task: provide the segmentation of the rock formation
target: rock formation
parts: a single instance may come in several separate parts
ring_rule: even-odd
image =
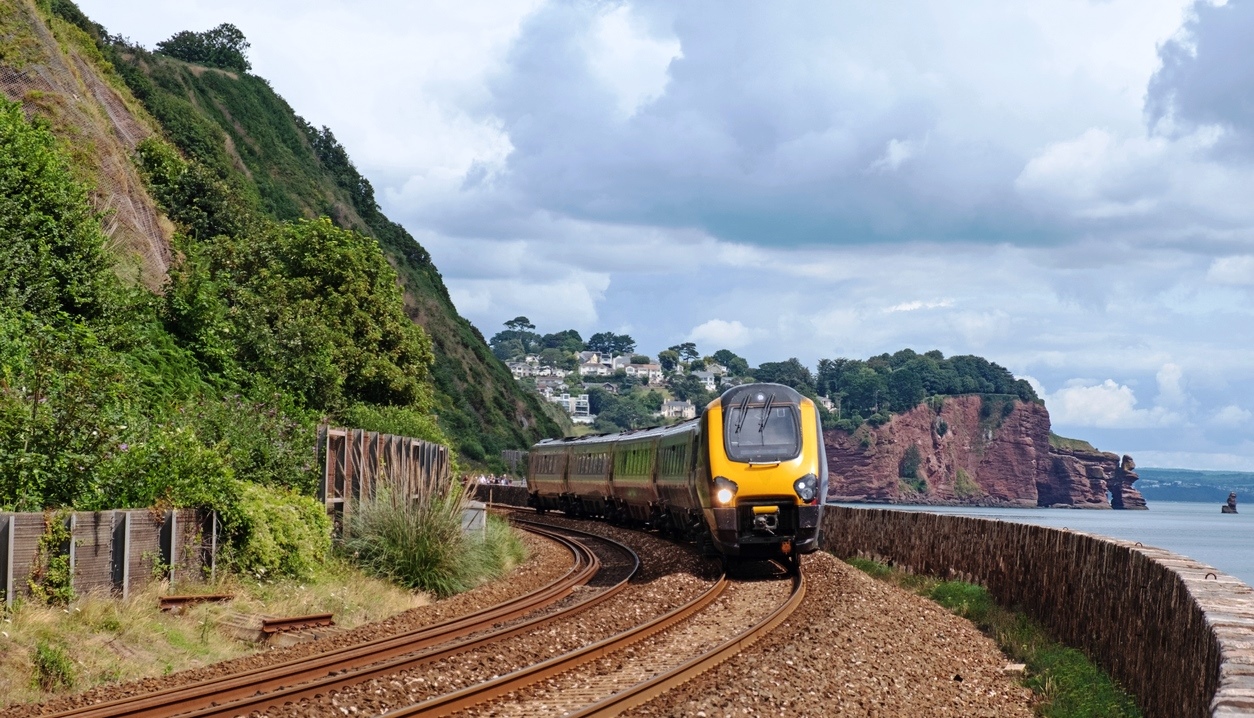
[[[1226,504],[1221,507],[1221,513],[1228,514],[1234,514],[1238,513],[1237,510],[1236,492],[1230,492]]]
[[[829,498],[834,501],[851,501],[1027,507],[1048,506],[1091,508],[1145,509],[1145,500],[1132,485],[1138,478],[1131,457],[1083,449],[1050,447],[1050,417],[1042,404],[1018,402],[985,406],[980,395],[946,397],[942,402],[925,403],[877,428],[864,425],[852,434],[835,429],[824,432],[830,473]],[[900,477],[902,458],[912,444],[921,458],[915,479]]]

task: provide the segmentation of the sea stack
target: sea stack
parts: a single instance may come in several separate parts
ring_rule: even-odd
[[[1236,508],[1237,504],[1235,492],[1230,492],[1226,504],[1221,507],[1221,513],[1228,514],[1234,514],[1238,513]]]

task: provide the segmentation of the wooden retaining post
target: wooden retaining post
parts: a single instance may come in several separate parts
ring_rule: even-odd
[[[111,556],[114,589],[124,599],[129,598],[130,574],[130,563],[129,558],[131,538],[131,511],[120,511],[115,513],[115,517],[120,516],[120,520],[115,519],[113,526],[113,535]]]
[[[11,515],[0,515],[0,589],[3,593],[6,608],[12,608],[14,592],[13,562],[14,554],[14,522]]]

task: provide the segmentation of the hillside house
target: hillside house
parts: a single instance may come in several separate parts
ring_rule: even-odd
[[[691,373],[691,375],[699,379],[707,391],[714,391],[718,382],[716,375],[709,371],[696,371]]]
[[[582,417],[585,418],[590,418],[590,404],[588,394],[582,394],[574,396],[567,393],[562,394],[550,397],[550,401],[557,404],[563,408],[573,419],[577,420]]]
[[[683,401],[668,401],[663,403],[660,413],[662,418],[683,420],[696,418],[696,407],[690,402],[685,400]]]
[[[602,364],[602,356],[600,352],[592,351],[584,351],[579,353],[579,361],[580,365],[589,364]]]
[[[588,362],[589,363],[581,363],[578,368],[578,371],[581,376],[610,376],[613,372],[610,367],[604,364]]]
[[[629,364],[625,367],[625,371],[628,376],[639,377],[647,383],[658,383],[662,381],[663,377],[663,373],[660,364]]]

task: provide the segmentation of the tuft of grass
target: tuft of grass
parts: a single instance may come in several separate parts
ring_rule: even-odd
[[[462,532],[462,517],[469,500],[461,485],[430,486],[409,499],[383,490],[375,498],[357,502],[353,505],[344,543],[344,551],[366,571],[404,586],[444,597],[468,590],[483,582],[500,576],[526,558],[523,545],[512,528],[503,520],[490,516],[483,531]]]
[[[994,639],[1005,654],[1028,667],[1023,682],[1039,699],[1034,711],[1044,718],[1141,718],[1142,714],[1130,694],[1120,688],[1114,680],[1080,651],[1062,644],[1052,638],[1044,627],[1026,615],[997,605],[986,589],[978,585],[960,581],[942,581],[936,578],[914,575],[875,561],[852,557],[845,562],[873,577],[894,584],[935,601],[952,612],[971,621],[984,633]]]
[[[32,678],[34,685],[41,690],[47,692],[73,688],[75,681],[74,664],[63,647],[38,639],[32,651],[31,659],[34,670]]]

